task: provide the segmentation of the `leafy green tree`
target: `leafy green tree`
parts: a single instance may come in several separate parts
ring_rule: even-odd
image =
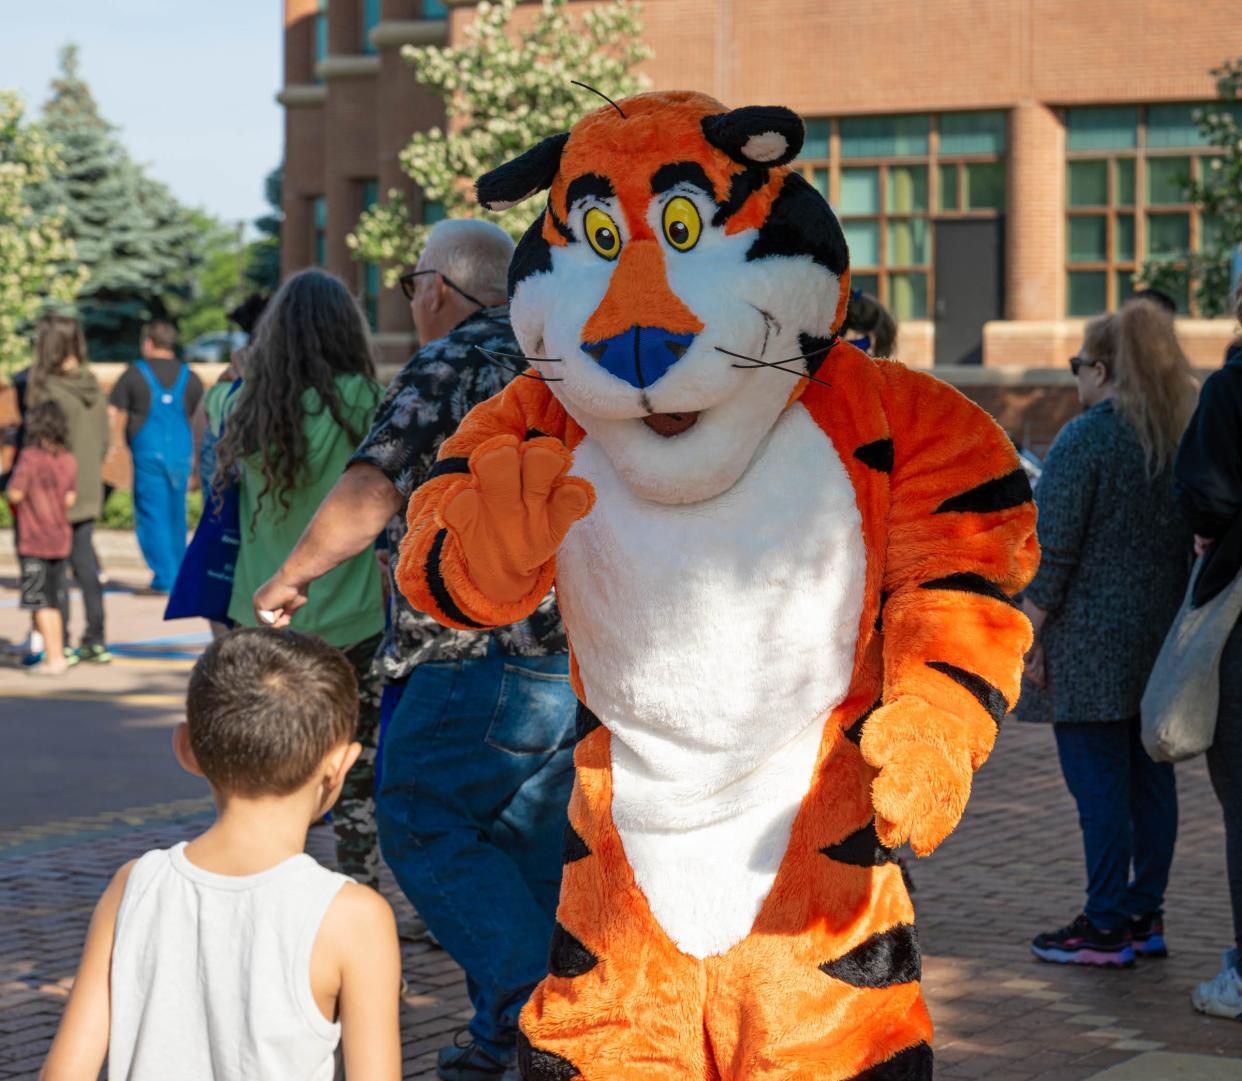
[[[32,190],[47,183],[59,164],[56,150],[40,127],[24,120],[24,106],[16,93],[0,90],[0,375],[25,366],[30,360],[30,329],[43,306],[68,305],[84,282],[87,273],[76,260],[73,242],[66,238],[61,208],[47,205],[40,213],[29,204]]]
[[[62,165],[33,199],[36,207],[64,206],[66,234],[76,243],[77,255],[90,271],[90,279],[79,295],[78,305],[94,358],[119,359],[134,354],[141,322],[152,317],[175,317],[191,301],[194,276],[202,258],[202,242],[193,214],[178,203],[166,186],[148,177],[117,140],[114,127],[101,116],[89,88],[79,75],[76,46],[68,45],[61,51],[59,76],[52,81],[52,95],[43,112],[44,127],[60,149]]]
[[[583,114],[602,103],[572,80],[584,82],[615,99],[637,92],[644,83],[632,69],[651,53],[642,43],[637,5],[619,0],[588,10],[578,22],[565,13],[565,0],[545,0],[529,28],[519,32],[510,27],[517,0],[481,3],[460,47],[403,47],[402,58],[414,67],[416,80],[444,99],[449,128],[415,133],[399,159],[405,172],[418,184],[424,196],[451,217],[471,216],[492,219],[517,236],[524,227],[521,215],[491,215],[474,202],[473,180],[552,134],[568,130]],[[363,216],[349,240],[356,259],[387,264],[386,281],[393,284],[401,266],[415,262],[428,226],[414,220],[407,201],[395,190]]]
[[[192,215],[202,252],[202,261],[197,270],[190,299],[176,315],[181,339],[187,342],[204,333],[229,330],[228,312],[242,300],[248,288],[242,272],[249,251],[241,242],[240,225],[233,227],[214,218],[202,211],[194,211]]]
[[[1207,144],[1221,149],[1223,154],[1206,159],[1205,178],[1197,181],[1186,178],[1187,199],[1197,207],[1205,224],[1198,252],[1187,251],[1148,261],[1137,277],[1148,285],[1176,294],[1183,289],[1187,276],[1194,282],[1199,313],[1207,317],[1228,314],[1232,309],[1229,302],[1232,250],[1242,242],[1242,56],[1211,70],[1216,79],[1218,103],[1195,112],[1195,121]]]
[[[244,278],[251,289],[265,293],[273,293],[280,283],[281,233],[284,218],[282,202],[283,162],[266,176],[264,184],[265,197],[269,205],[269,212],[254,220],[253,225],[261,236],[249,244],[246,256]]]

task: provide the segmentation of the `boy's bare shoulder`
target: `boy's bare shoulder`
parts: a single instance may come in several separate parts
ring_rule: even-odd
[[[390,905],[375,889],[353,882],[344,884],[329,906],[322,925],[322,930],[333,941],[355,940],[360,933],[382,939],[395,934],[395,919]]]

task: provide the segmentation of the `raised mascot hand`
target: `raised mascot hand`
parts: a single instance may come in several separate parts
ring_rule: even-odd
[[[860,747],[865,760],[880,771],[871,784],[877,836],[882,844],[893,849],[907,841],[918,856],[930,855],[954,829],[962,815],[972,787],[972,755],[959,719],[915,698],[903,697],[878,709],[865,724]]]
[[[444,498],[442,520],[459,543],[473,584],[490,599],[501,604],[513,603],[527,596],[536,584],[542,568],[550,561],[573,523],[588,513],[594,501],[594,490],[588,481],[565,475],[573,458],[562,442],[546,436],[522,442],[512,435],[497,435],[477,446],[469,458],[470,479]]]

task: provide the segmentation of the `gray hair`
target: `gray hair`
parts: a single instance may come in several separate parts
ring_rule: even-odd
[[[461,289],[488,305],[504,303],[507,297],[507,272],[515,247],[513,240],[499,226],[487,221],[471,219],[452,219],[439,222],[432,228],[419,261],[420,269],[435,270],[448,277]]]

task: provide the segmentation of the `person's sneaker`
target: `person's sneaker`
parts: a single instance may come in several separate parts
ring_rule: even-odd
[[[44,653],[41,648],[38,652],[28,652],[22,659],[22,665],[28,668],[36,666],[40,664],[44,661]]]
[[[111,663],[114,658],[108,649],[101,643],[79,647],[75,652],[77,659],[83,663],[106,664]]]
[[[1130,929],[1134,952],[1138,958],[1165,958],[1169,955],[1165,939],[1162,913],[1153,912],[1131,918]]]
[[[1242,1021],[1242,979],[1238,967],[1238,952],[1236,948],[1223,952],[1221,970],[1215,977],[1199,984],[1191,993],[1192,1004],[1197,1011],[1213,1016]]]
[[[81,659],[77,650],[66,646],[63,650],[63,655],[65,659],[67,667],[71,668],[79,664]]]
[[[508,1062],[498,1060],[484,1050],[472,1039],[463,1044],[461,1039],[468,1036],[468,1030],[460,1030],[454,1040],[454,1046],[442,1049],[438,1052],[436,1074],[443,1081],[500,1081],[508,1066]]]
[[[1071,924],[1058,931],[1038,934],[1031,943],[1032,953],[1041,960],[1054,963],[1104,966],[1109,967],[1132,967],[1136,959],[1128,926],[1107,933],[1094,926],[1085,914],[1080,914]]]

